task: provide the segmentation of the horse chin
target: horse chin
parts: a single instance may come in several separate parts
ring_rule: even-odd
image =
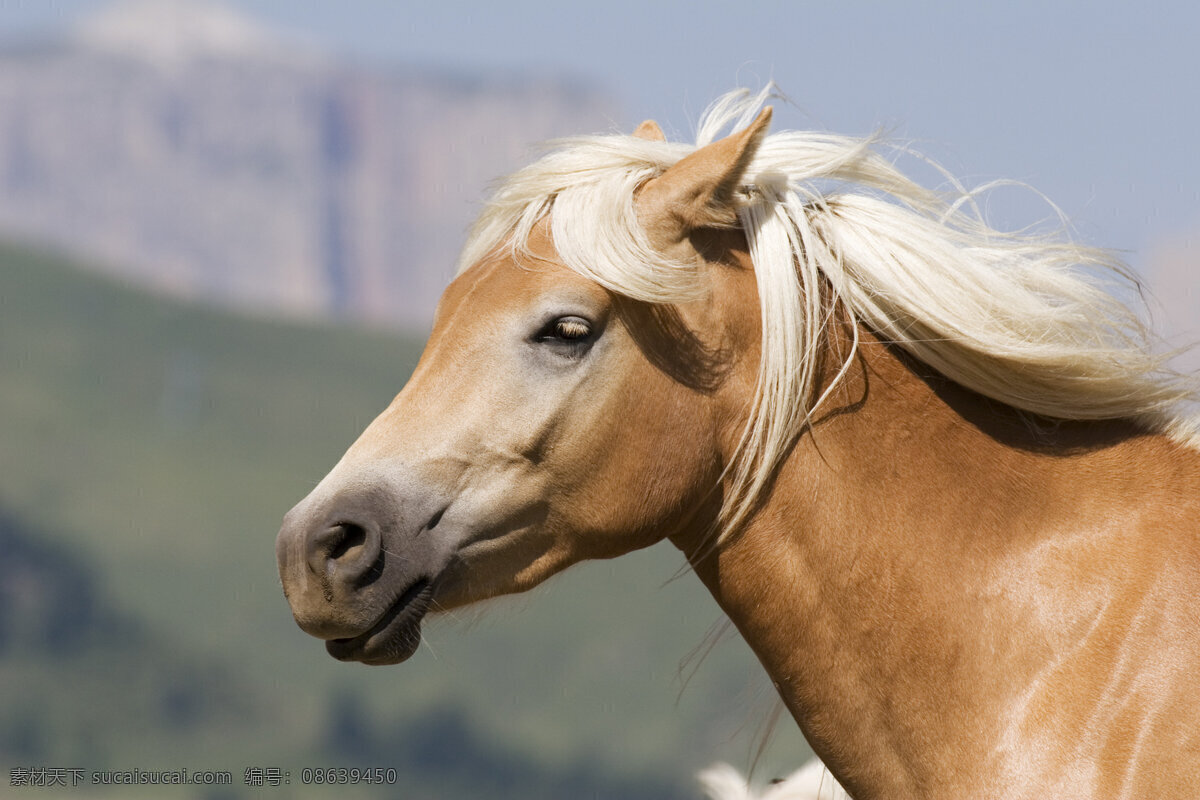
[[[368,630],[355,637],[326,640],[326,651],[336,659],[342,661],[356,661],[371,665],[398,664],[410,658],[418,649],[421,639],[421,624],[430,607],[434,593],[434,582],[427,578],[421,578],[405,589]]]

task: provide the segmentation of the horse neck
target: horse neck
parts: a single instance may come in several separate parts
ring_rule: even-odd
[[[1013,651],[1010,638],[1029,621],[1013,617],[988,593],[998,565],[1017,551],[1034,546],[1055,527],[1038,521],[1055,519],[1055,487],[1069,485],[1092,457],[1145,437],[1128,424],[1065,424],[1041,433],[1019,414],[947,382],[860,330],[863,343],[850,375],[824,414],[795,444],[752,520],[725,544],[710,550],[698,539],[675,541],[758,656],[812,745],[844,784],[861,797],[927,795],[938,777],[961,772],[962,758],[987,760],[994,732],[979,733],[982,719],[1002,717],[999,708],[1018,691],[1024,655]]]

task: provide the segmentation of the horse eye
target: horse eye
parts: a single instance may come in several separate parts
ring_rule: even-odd
[[[543,326],[534,337],[536,342],[554,348],[562,354],[575,356],[580,355],[590,347],[595,335],[591,321],[575,316],[565,316],[554,319]]]
[[[554,321],[551,326],[551,337],[558,339],[572,342],[586,339],[591,333],[590,325],[583,319],[572,317],[566,317]]]

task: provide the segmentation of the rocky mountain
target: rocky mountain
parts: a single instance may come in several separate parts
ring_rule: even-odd
[[[568,133],[611,129],[615,104],[597,88],[555,76],[458,74],[415,67],[379,67],[345,62],[283,38],[226,7],[188,0],[126,0],[83,22],[60,40],[0,50],[0,234],[50,243],[102,263],[114,274],[167,292],[256,311],[299,316],[326,316],[386,326],[413,327],[427,323],[488,181],[520,164],[532,142]]]

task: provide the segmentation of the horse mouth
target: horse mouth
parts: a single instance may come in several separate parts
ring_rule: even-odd
[[[422,577],[401,593],[369,630],[355,637],[333,639],[326,642],[327,653],[341,661],[357,661],[372,665],[383,665],[400,663],[412,656],[419,646],[421,622],[431,606],[434,590],[433,580]]]

